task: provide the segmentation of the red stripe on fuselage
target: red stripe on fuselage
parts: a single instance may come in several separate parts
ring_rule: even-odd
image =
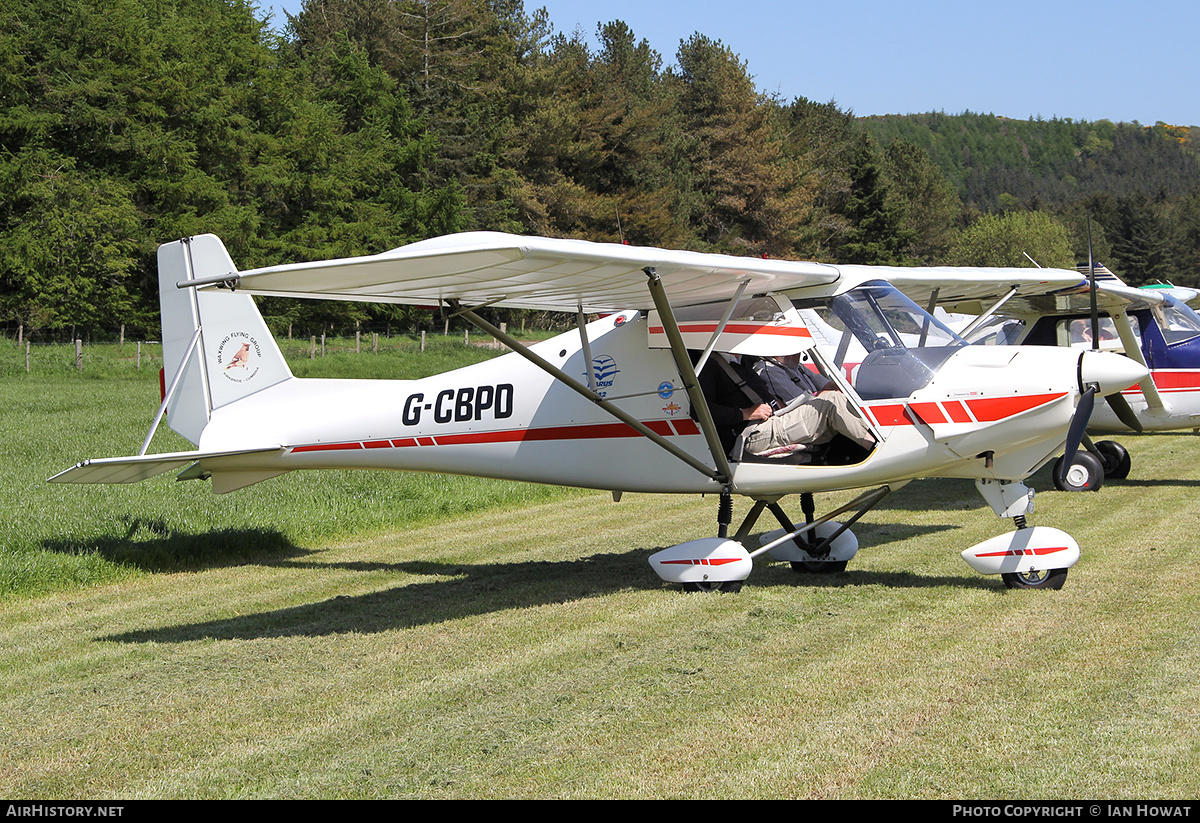
[[[983,422],[992,422],[1003,419],[1040,406],[1065,396],[1067,392],[1057,392],[1034,395],[988,398],[965,400],[976,420]]]
[[[592,424],[461,433],[388,440],[355,441],[299,445],[292,448],[293,453],[413,446],[458,445],[495,443],[642,437],[640,433],[629,425],[618,423]],[[695,422],[689,419],[673,421],[659,420],[643,421],[645,426],[660,436],[683,436],[699,434],[699,429]]]
[[[769,335],[812,338],[811,332],[807,328],[794,326],[786,327],[740,323],[728,323],[723,330],[723,334]],[[718,323],[684,323],[679,326],[681,333],[712,333],[718,328]],[[649,327],[649,333],[653,335],[661,335],[665,333],[664,327],[660,326]]]
[[[989,398],[977,398],[964,401],[970,412],[958,401],[943,401],[942,405],[953,423],[996,422],[1047,404],[1066,396],[1067,392]],[[879,426],[913,425],[916,421],[915,417],[928,423],[945,422],[940,417],[937,404],[930,402],[912,404],[911,410],[905,403],[884,403],[865,407]]]
[[[1189,371],[1185,370],[1171,371],[1151,371],[1154,384],[1161,393],[1170,393],[1194,391],[1200,391],[1200,371]],[[1133,386],[1122,394],[1142,394],[1141,389],[1137,386]]]

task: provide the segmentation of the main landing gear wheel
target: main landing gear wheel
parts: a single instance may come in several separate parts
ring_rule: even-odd
[[[829,561],[825,562],[817,561],[795,561],[790,563],[792,570],[802,573],[831,574],[844,572],[847,567],[847,561]]]
[[[1089,452],[1080,449],[1075,455],[1074,461],[1067,472],[1065,480],[1062,476],[1062,467],[1065,456],[1058,458],[1053,467],[1053,480],[1057,489],[1061,491],[1095,491],[1101,487],[1105,474],[1104,468],[1100,460]]]
[[[1045,589],[1056,590],[1061,589],[1067,576],[1068,568],[1055,569],[1025,572],[1009,573],[1002,574],[1002,578],[1007,588],[1012,589]]]
[[[710,581],[700,582],[683,583],[683,589],[687,592],[716,592],[733,593],[740,592],[744,581],[726,581],[722,582]]]
[[[1105,478],[1125,479],[1128,475],[1131,467],[1131,459],[1126,449],[1119,442],[1107,440],[1094,443],[1095,450],[1100,454]]]

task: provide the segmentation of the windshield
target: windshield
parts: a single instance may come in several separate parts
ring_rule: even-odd
[[[1164,338],[1168,345],[1174,345],[1196,337],[1200,335],[1200,317],[1187,306],[1168,296],[1166,303],[1154,306],[1153,311]]]
[[[795,300],[794,305],[820,334],[826,347],[833,349],[834,364],[846,373],[860,396],[865,400],[906,397],[928,384],[942,363],[967,342],[888,283],[873,281],[834,297],[821,300]]]

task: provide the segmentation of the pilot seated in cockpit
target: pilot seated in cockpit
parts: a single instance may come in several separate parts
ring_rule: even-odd
[[[740,432],[743,443],[743,453],[762,459],[786,458],[798,451],[823,446],[840,434],[846,437],[862,450],[870,451],[876,443],[874,436],[843,393],[833,383],[799,365],[799,355],[789,355],[766,358],[743,358],[736,355],[713,355],[699,376],[701,388],[708,401],[710,413],[728,449]]]

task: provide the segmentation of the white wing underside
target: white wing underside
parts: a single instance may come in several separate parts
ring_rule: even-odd
[[[1005,295],[1015,285],[1018,293],[1004,304],[1003,313],[1028,316],[1071,315],[1090,312],[1089,278],[1074,271],[1058,269],[978,269],[895,268],[875,270],[920,305],[926,306],[936,290],[936,303],[952,310],[977,313]],[[1187,301],[1196,297],[1193,290],[1136,288],[1121,283],[1097,279],[1097,308],[1101,313],[1114,314],[1150,307],[1162,303],[1168,294]]]
[[[743,281],[748,281],[747,294],[836,283],[840,276],[837,268],[817,263],[775,260],[483,232],[435,238],[371,256],[272,267],[231,274],[229,278],[209,277],[193,283],[213,286],[235,278],[236,288],[250,294],[428,305],[456,299],[466,305],[492,304],[510,307],[565,311],[605,312],[651,307],[645,268],[654,268],[675,304],[684,305],[732,297]]]
[[[453,299],[470,306],[484,304],[544,310],[602,312],[652,307],[645,268],[653,268],[676,306],[728,299],[746,282],[746,294],[785,292],[840,283],[846,285],[876,279],[888,281],[925,306],[936,288],[938,304],[948,306],[993,301],[1018,285],[1017,306],[1076,310],[1088,301],[1086,277],[1072,270],[1038,268],[882,267],[779,260],[475,231],[422,241],[376,255],[269,267],[203,278],[191,284],[209,288],[231,285],[250,294],[436,306]],[[1156,295],[1121,285],[1103,284],[1100,298],[1115,307],[1137,301],[1156,302]]]

